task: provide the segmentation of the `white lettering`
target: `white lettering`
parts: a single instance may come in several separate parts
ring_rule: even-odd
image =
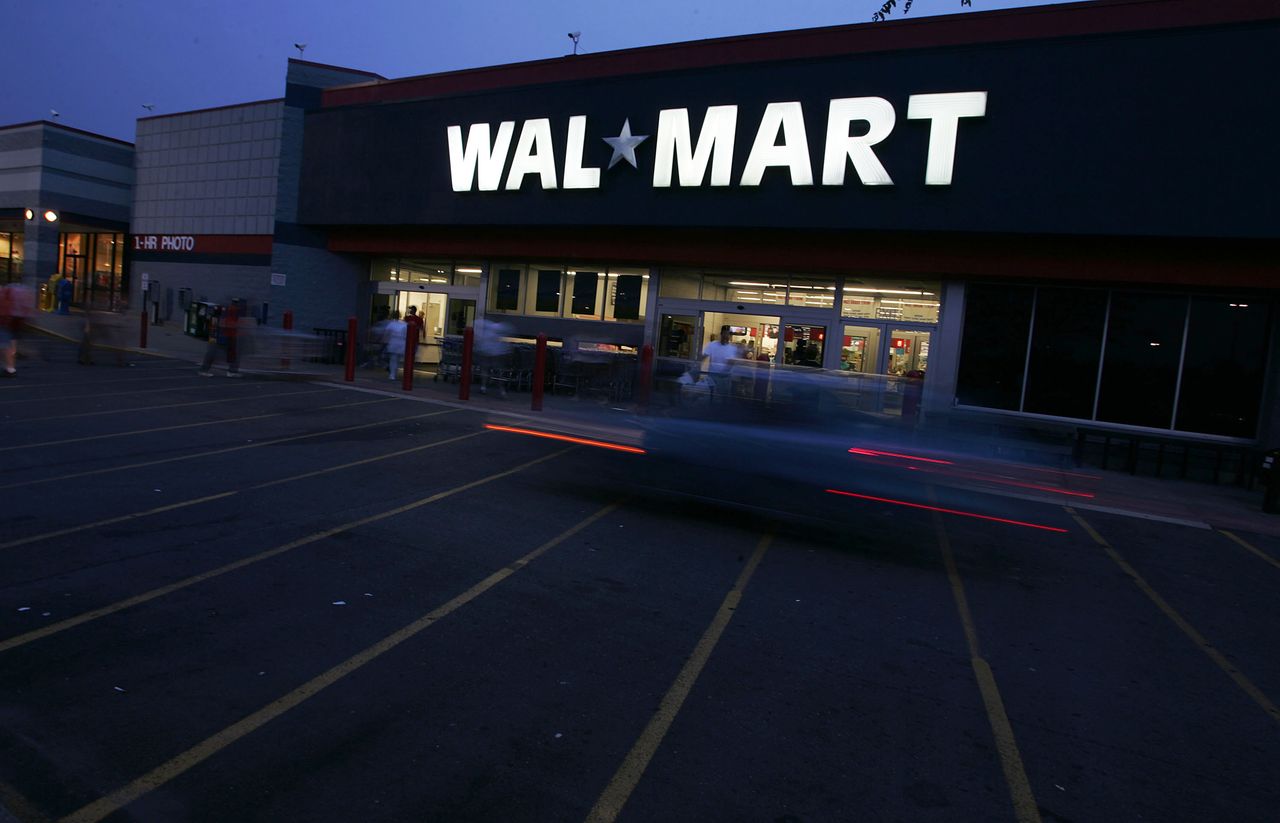
[[[696,148],[692,148],[688,108],[662,110],[659,115],[653,187],[671,187],[673,161],[678,168],[680,187],[697,187],[703,185],[709,161],[711,165],[711,183],[713,187],[731,185],[732,162],[736,131],[737,105],[708,107],[703,121]]]
[[[896,117],[893,106],[886,100],[876,97],[834,99],[830,101],[823,169],[823,185],[839,186],[844,184],[847,157],[852,163],[863,185],[892,185],[893,181],[874,153],[871,147],[885,139],[894,128]],[[868,122],[867,134],[851,137],[848,126],[854,120]]]
[[[160,237],[160,248],[163,250],[176,251],[193,251],[195,244],[194,236],[183,236],[165,235]],[[154,248],[155,237],[149,237],[148,248]]]
[[[987,92],[982,91],[950,93],[911,95],[908,100],[908,119],[926,119],[931,121],[925,178],[926,185],[950,185],[953,177],[955,151],[959,117],[985,117]]]
[[[478,169],[479,191],[496,191],[499,186],[514,127],[514,121],[505,121],[500,124],[496,140],[490,144],[490,128],[488,123],[477,123],[470,126],[465,151],[463,146],[460,126],[450,126],[447,131],[453,191],[471,191]]]
[[[582,167],[582,160],[587,116],[572,116],[569,121],[568,133],[565,156],[563,185],[565,189],[599,189],[600,171],[598,167]]]
[[[807,186],[813,183],[807,138],[804,124],[802,105],[798,102],[769,103],[762,118],[754,143],[739,184],[743,186],[759,186],[765,168],[780,166],[790,168],[792,186]],[[780,132],[782,136],[782,143],[776,143]]]
[[[526,174],[538,174],[541,178],[541,183],[544,190],[557,188],[550,123],[548,118],[525,120],[507,178],[506,189],[512,191],[519,190]]]

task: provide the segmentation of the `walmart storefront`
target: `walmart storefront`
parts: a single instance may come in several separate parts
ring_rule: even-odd
[[[1271,94],[1268,58],[1280,45],[1280,15],[1260,2],[1218,8],[1177,0],[1135,4],[1103,2],[780,33],[567,58],[328,89],[306,119],[298,221],[321,231],[329,254],[366,259],[368,315],[411,304],[429,306],[428,335],[453,333],[479,316],[504,316],[521,334],[623,349],[651,343],[661,356],[693,357],[721,325],[761,359],[885,376],[925,373],[925,407],[1247,441],[1266,440],[1274,430],[1272,312],[1280,235],[1275,108],[1257,106]]]

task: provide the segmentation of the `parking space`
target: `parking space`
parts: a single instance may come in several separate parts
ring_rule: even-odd
[[[666,497],[647,497],[622,484],[647,458],[486,429],[479,413],[302,382],[206,380],[157,360],[101,383],[56,354],[31,380],[0,391],[3,525],[0,536],[0,801],[20,820],[840,820],[1267,819],[1280,804],[1274,637],[1280,577],[1274,538],[1027,504],[1036,521],[1068,529],[1062,534],[847,499],[850,527],[834,530]],[[65,435],[49,436],[46,418],[69,414]]]

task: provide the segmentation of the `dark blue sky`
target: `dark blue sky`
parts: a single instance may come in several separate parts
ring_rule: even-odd
[[[368,0],[353,2],[292,0],[75,0],[67,2],[23,2],[20,16],[11,20],[6,45],[0,52],[0,70],[9,82],[0,106],[0,125],[50,118],[50,109],[59,111],[58,123],[132,141],[137,117],[282,97],[286,59],[298,56],[294,42],[308,44],[302,58],[399,77],[562,56],[573,50],[567,32],[581,30],[580,52],[597,52],[692,40],[868,21],[881,0],[765,0],[759,3],[652,0],[625,3],[575,0]],[[969,12],[956,0],[915,0],[910,17]],[[973,11],[1041,4],[1049,0],[973,0]],[[143,103],[155,104],[154,112],[143,110]]]

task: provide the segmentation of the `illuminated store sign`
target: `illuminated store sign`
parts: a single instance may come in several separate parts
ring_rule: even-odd
[[[563,175],[557,176],[556,159],[559,155],[548,118],[524,120],[512,151],[516,121],[502,121],[494,132],[489,123],[470,123],[464,140],[462,125],[448,126],[447,135],[453,191],[519,191],[527,175],[537,177],[542,189],[599,189],[602,169],[582,165],[588,118],[579,114],[569,118],[563,154]],[[739,106],[709,106],[696,139],[692,133],[688,108],[660,110],[654,147],[653,188],[734,186],[734,168]],[[880,97],[830,99],[820,164],[820,183],[824,186],[844,186],[850,162],[862,186],[885,186],[895,184],[873,149],[894,131],[897,115],[891,103]],[[792,186],[810,186],[815,184],[814,165],[800,101],[768,103],[755,132],[754,139],[736,180],[739,187],[758,187],[766,170],[773,168],[787,169]],[[930,129],[924,176],[926,185],[945,186],[952,183],[959,120],[985,116],[986,91],[910,95],[906,119],[930,121]],[[613,150],[608,170],[622,161],[639,169],[635,149],[651,136],[633,134],[628,118],[616,136],[602,138]]]
[[[196,246],[195,237],[188,235],[133,235],[134,246],[134,251],[151,250],[174,251],[194,251]]]

